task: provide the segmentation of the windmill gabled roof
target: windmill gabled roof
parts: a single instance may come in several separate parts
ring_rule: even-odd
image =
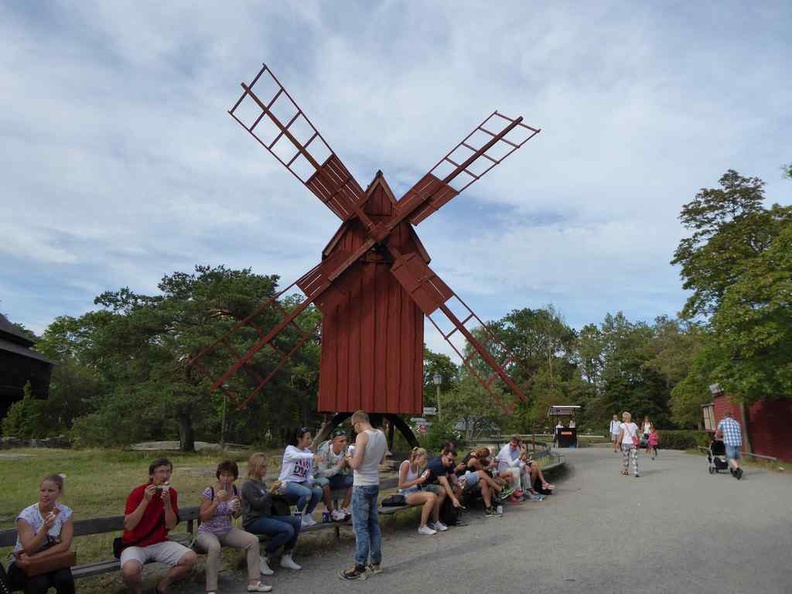
[[[0,351],[3,351],[18,355],[31,359],[37,360],[52,365],[56,364],[42,355],[34,351],[19,344],[0,338]]]
[[[23,345],[25,347],[31,347],[35,342],[32,340],[17,328],[2,314],[0,314],[0,338],[14,343]]]
[[[372,196],[376,186],[381,186],[391,204],[396,211],[398,201],[395,197],[389,185],[380,171],[378,171],[373,180],[366,189],[366,193],[368,197]],[[322,252],[323,258],[329,255],[344,235],[352,221],[345,221],[337,230]],[[431,259],[426,249],[420,240],[412,225],[408,221],[404,221],[408,226],[411,239],[414,241],[418,251],[424,261],[428,264]]]

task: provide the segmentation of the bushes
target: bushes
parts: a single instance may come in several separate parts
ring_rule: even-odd
[[[705,447],[709,442],[709,436],[706,431],[690,430],[659,430],[658,433],[660,444],[660,448],[667,449],[675,449],[682,450],[695,448],[700,445]]]

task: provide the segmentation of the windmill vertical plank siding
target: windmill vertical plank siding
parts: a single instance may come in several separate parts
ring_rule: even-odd
[[[422,409],[423,313],[390,272],[391,262],[379,252],[371,251],[336,280],[341,291],[337,298],[319,304],[323,314],[323,340],[318,407],[321,412],[349,412],[359,409],[380,413],[419,414]],[[357,220],[342,225],[324,255],[329,259],[339,250],[351,253],[367,240],[367,232]],[[369,199],[365,205],[366,212],[374,221],[388,219],[392,214],[395,202],[383,179],[379,178],[368,191]],[[393,230],[390,240],[401,252],[412,253],[419,251],[407,222]]]

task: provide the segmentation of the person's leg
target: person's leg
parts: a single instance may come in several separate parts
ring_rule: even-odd
[[[265,548],[265,553],[270,559],[280,546],[284,546],[292,540],[295,536],[294,523],[299,524],[299,520],[291,516],[262,516],[246,528],[248,531],[254,534],[261,534],[271,537]]]
[[[61,568],[49,574],[51,584],[55,589],[57,594],[75,594],[75,587],[74,578],[69,568]]]
[[[638,452],[639,448],[634,446],[631,449],[631,456],[633,464],[633,470],[634,476],[638,477],[639,475],[638,456]]]
[[[25,573],[14,564],[9,565],[8,574],[8,579],[10,587],[14,590],[22,590],[27,594],[47,594],[50,583],[49,577],[45,576],[27,577]]]
[[[155,560],[172,566],[165,576],[160,582],[157,587],[159,593],[166,594],[173,583],[186,579],[197,559],[196,553],[180,544],[172,541],[168,541],[151,546],[156,547]]]
[[[491,489],[487,482],[482,478],[480,478],[478,484],[481,491],[482,495],[486,508],[492,507]]]
[[[216,592],[218,588],[218,575],[220,566],[221,542],[217,536],[208,532],[199,532],[196,539],[196,543],[200,549],[206,551],[206,592]]]
[[[355,534],[356,542],[355,564],[357,568],[365,567],[368,561],[370,550],[370,535],[368,526],[369,510],[369,503],[364,487],[354,487],[353,491],[352,502],[353,529]]]
[[[291,553],[295,547],[301,530],[301,522],[296,518],[292,516],[276,516],[274,519],[279,522],[287,524],[291,529],[291,536],[283,545],[284,553]]]
[[[421,516],[420,527],[425,526],[429,520],[429,518],[433,511],[437,502],[437,498],[435,494],[428,491],[421,491],[408,494],[405,501],[410,505],[423,505]]]
[[[286,497],[290,500],[296,501],[296,511],[302,513],[305,509],[308,502],[312,497],[313,494],[311,489],[300,483],[288,482],[286,489]]]
[[[244,550],[246,554],[247,573],[249,586],[259,583],[260,566],[259,545],[259,541],[257,537],[249,532],[237,528],[233,528],[219,538],[221,545]],[[207,591],[209,591],[208,580],[208,569],[207,572]]]
[[[632,447],[627,445],[629,444],[622,443],[621,447],[622,449],[623,462],[623,466],[621,474],[625,475],[628,474],[629,469],[630,455],[630,448]]]
[[[309,487],[310,493],[310,499],[304,514],[309,515],[314,511],[322,497],[323,492],[322,488],[317,485],[313,485]]]
[[[371,563],[375,566],[379,566],[382,560],[381,541],[381,532],[378,511],[378,502],[379,486],[366,487],[367,491],[367,497],[369,504],[369,508],[368,526],[370,538],[370,555]]]
[[[124,549],[121,554],[120,561],[121,572],[123,580],[129,591],[133,594],[142,594],[142,570],[144,565],[148,558],[147,551],[148,547],[140,547],[132,546]]]

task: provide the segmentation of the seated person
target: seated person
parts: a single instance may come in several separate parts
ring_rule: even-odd
[[[272,586],[262,584],[259,578],[260,569],[259,540],[254,534],[232,526],[232,518],[237,518],[241,512],[240,498],[234,482],[238,479],[238,467],[236,462],[228,460],[220,463],[216,471],[217,482],[205,488],[201,496],[200,517],[201,523],[198,529],[196,544],[207,553],[206,570],[206,594],[215,594],[218,589],[218,578],[221,550],[223,546],[246,550],[248,584],[247,592],[268,592],[272,590]]]
[[[332,438],[320,445],[317,451],[320,460],[317,466],[318,475],[314,481],[323,489],[323,496],[325,505],[334,520],[341,521],[352,515],[349,507],[352,493],[353,479],[348,462],[345,458],[348,440],[346,429],[338,428],[332,432]],[[332,491],[341,490],[345,490],[345,495],[340,509],[334,511],[332,500]]]
[[[461,494],[461,490],[457,484],[456,477],[454,472],[457,453],[454,449],[447,449],[442,452],[441,456],[434,458],[427,463],[426,469],[429,473],[424,484],[424,489],[434,493],[438,498],[440,506],[447,496],[455,508],[461,508],[462,506],[458,499],[458,495]],[[445,531],[448,527],[443,523],[438,521],[431,526],[434,530]]]
[[[485,504],[485,513],[488,518],[497,516],[496,508],[493,504],[493,495],[498,496],[504,488],[489,474],[492,467],[489,457],[490,453],[488,448],[482,447],[471,451],[456,468],[457,481],[462,487],[464,493],[470,493],[480,490]]]
[[[269,489],[264,481],[268,466],[267,454],[255,453],[248,459],[248,478],[242,486],[242,504],[243,526],[245,530],[253,534],[262,534],[272,537],[266,546],[264,555],[260,557],[260,574],[270,575],[274,573],[270,566],[270,562],[279,548],[283,547],[280,566],[288,569],[297,570],[302,569],[293,559],[293,551],[300,533],[302,523],[300,519],[289,514],[289,507],[284,501],[282,511],[275,508],[277,492],[281,485],[277,482]]]
[[[189,573],[196,560],[195,552],[184,546],[168,539],[168,532],[174,529],[178,522],[178,511],[177,492],[169,483],[172,472],[172,464],[167,458],[158,458],[149,465],[149,481],[137,487],[128,496],[125,509],[123,538],[124,548],[119,559],[123,578],[129,590],[135,594],[142,594],[142,568],[147,561],[157,561],[171,567],[163,580],[157,585],[157,592],[165,593],[173,582],[185,579]]]
[[[521,471],[521,480],[523,485],[527,485],[526,490],[530,495],[535,496],[539,495],[533,486],[539,480],[543,491],[552,491],[556,486],[546,481],[539,466],[533,460],[531,456],[528,452],[525,444],[521,444],[520,452],[520,458],[523,464]]]
[[[441,499],[433,492],[423,488],[429,476],[429,471],[424,469],[427,462],[427,453],[425,449],[416,446],[411,453],[410,459],[402,462],[399,468],[399,492],[405,496],[406,502],[410,505],[423,505],[418,533],[422,535],[435,535],[438,531],[428,526],[430,515],[434,518],[434,526],[444,526],[439,519],[440,505]]]
[[[500,476],[508,481],[514,489],[510,501],[515,504],[523,500],[524,491],[521,485],[522,466],[525,464],[520,460],[520,448],[521,438],[516,434],[511,436],[510,440],[500,451],[497,457],[498,463],[498,472]]]
[[[311,515],[321,498],[324,490],[314,483],[314,461],[318,462],[318,457],[309,448],[312,441],[311,433],[305,426],[294,432],[291,444],[286,447],[282,460],[282,466],[279,478],[279,492],[291,503],[296,505],[295,517],[300,519],[303,527],[314,526],[316,522]]]
[[[74,578],[69,567],[64,567],[34,576],[28,577],[25,572],[32,560],[38,560],[70,550],[73,533],[72,509],[57,501],[63,492],[64,475],[52,474],[44,477],[39,486],[38,502],[23,509],[16,518],[18,534],[8,568],[8,579],[10,588],[23,590],[27,594],[46,594],[51,586],[59,594],[75,594]]]

